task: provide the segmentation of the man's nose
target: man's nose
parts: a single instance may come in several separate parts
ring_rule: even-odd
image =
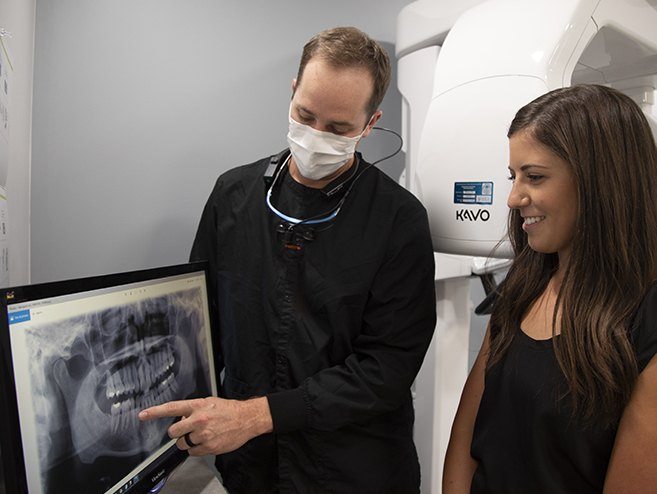
[[[314,130],[318,131],[331,133],[331,130],[324,124],[320,122],[314,122],[311,126]]]

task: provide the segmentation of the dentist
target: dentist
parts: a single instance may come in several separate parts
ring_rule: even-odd
[[[190,259],[207,259],[211,265],[212,301],[219,323],[218,371],[224,371],[219,397],[173,402],[141,411],[141,420],[168,416],[183,417],[168,429],[180,448],[194,455],[214,454],[225,485],[231,493],[310,492],[419,493],[420,471],[413,439],[414,414],[410,388],[421,365],[435,326],[434,263],[426,211],[416,198],[368,162],[355,150],[361,139],[366,138],[383,113],[378,109],[390,81],[390,61],[383,47],[356,28],[334,28],[318,33],[304,47],[289,109],[288,150],[229,171],[220,176],[202,214]]]

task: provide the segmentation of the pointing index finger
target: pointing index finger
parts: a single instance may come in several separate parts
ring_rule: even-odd
[[[167,402],[161,405],[154,406],[141,411],[139,414],[139,420],[148,420],[166,417],[174,417],[189,416],[203,401],[195,398],[194,400],[184,400]]]

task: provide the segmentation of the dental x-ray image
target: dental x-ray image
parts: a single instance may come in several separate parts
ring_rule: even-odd
[[[166,430],[174,420],[165,419],[141,423],[137,417],[139,410],[169,401],[211,395],[210,371],[202,294],[200,289],[192,289],[114,307],[52,323],[32,326],[26,332],[26,343],[28,348],[37,440],[43,492],[47,494],[104,492],[130,472],[139,463],[170,440]]]

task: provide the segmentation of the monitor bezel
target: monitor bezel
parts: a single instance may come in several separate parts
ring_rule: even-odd
[[[124,272],[36,284],[4,288],[0,288],[0,308],[5,316],[0,318],[0,396],[6,399],[0,399],[0,466],[4,471],[5,491],[20,494],[29,494],[20,426],[14,370],[9,331],[8,310],[9,305],[42,299],[92,291],[126,284],[142,282],[197,272],[204,272],[208,303],[210,326],[210,357],[212,364],[216,366],[216,355],[214,350],[216,346],[215,315],[213,309],[212,285],[209,281],[209,263],[205,261],[196,261],[188,263]],[[142,477],[131,488],[128,494],[146,494],[188,457],[188,453],[172,446],[145,468]],[[213,395],[217,396],[217,383],[215,378],[211,383]],[[150,472],[159,472],[163,468],[164,472],[153,478]]]

